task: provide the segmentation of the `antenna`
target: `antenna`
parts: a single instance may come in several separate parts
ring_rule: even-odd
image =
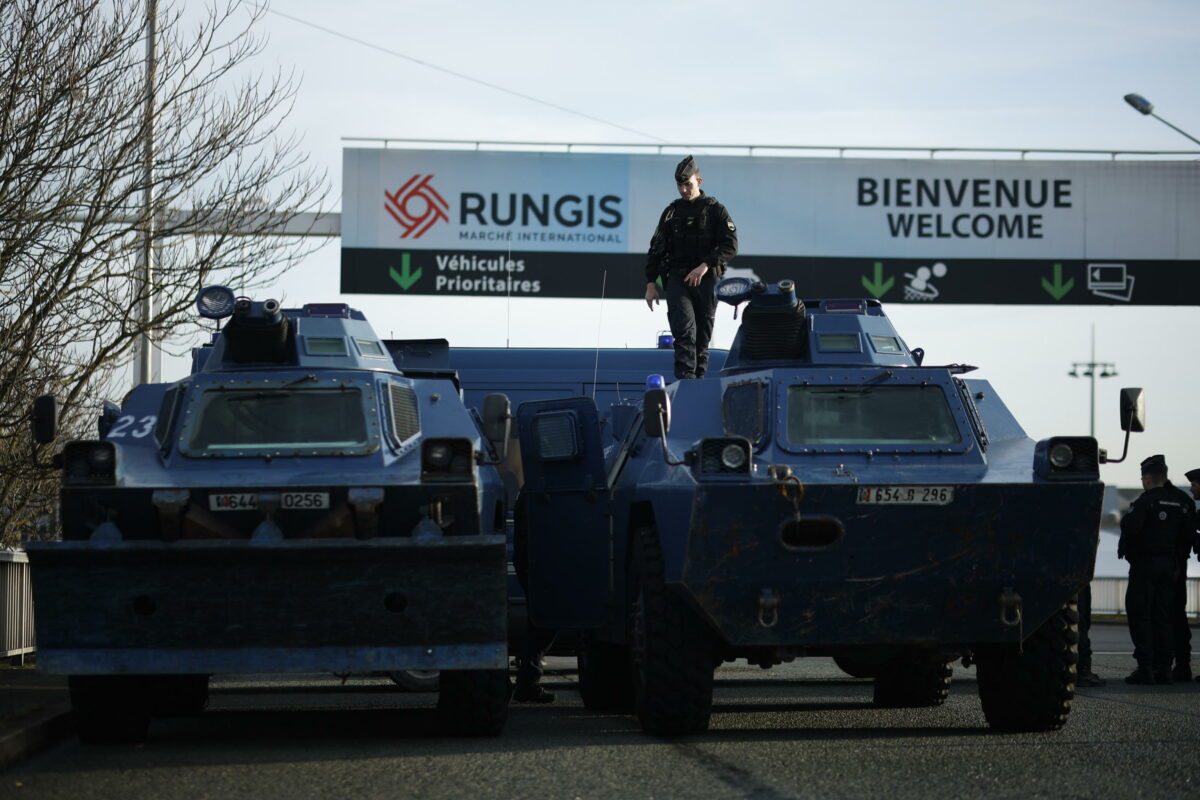
[[[597,327],[597,339],[593,381],[592,401],[595,401],[597,387],[598,371],[598,366],[600,350],[600,343],[603,314],[603,307],[606,289],[606,282],[607,270],[605,269],[602,274],[602,283],[600,301],[600,308]]]
[[[511,327],[511,296],[512,276],[508,269],[508,264],[511,260],[511,244],[510,244],[504,267],[504,273],[506,284],[506,349],[511,347],[510,339]]]

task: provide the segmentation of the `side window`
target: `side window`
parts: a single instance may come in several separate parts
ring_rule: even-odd
[[[727,435],[745,436],[755,447],[761,442],[765,434],[765,392],[767,384],[757,381],[730,384],[726,389],[722,404],[722,415],[724,430]]]
[[[955,377],[954,382],[958,391],[958,395],[966,410],[972,427],[976,434],[981,450],[986,453],[989,443],[989,439],[980,414],[969,389],[962,379]]]
[[[154,434],[155,439],[160,449],[169,450],[171,433],[180,395],[180,387],[173,387],[165,392],[160,408]]]
[[[389,394],[391,410],[391,422],[393,435],[397,443],[402,443],[418,433],[420,429],[418,405],[415,393],[410,387],[392,382],[389,386]]]

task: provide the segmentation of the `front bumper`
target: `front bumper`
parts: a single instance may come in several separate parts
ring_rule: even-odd
[[[64,674],[272,672],[504,668],[506,664],[505,542],[502,534],[438,538],[318,539],[265,542],[214,540],[31,543],[28,548],[33,577],[39,668]]]
[[[788,546],[785,539],[806,541],[783,526],[796,518],[796,503],[773,484],[704,486],[696,490],[687,537],[687,556],[667,576],[730,645],[818,648],[865,644],[945,645],[1016,641],[1026,637],[1091,580],[1098,537],[1102,488],[1101,484],[956,485],[954,502],[945,506],[877,506],[856,504],[857,486],[808,485],[799,507],[801,520],[814,523],[813,546]]]

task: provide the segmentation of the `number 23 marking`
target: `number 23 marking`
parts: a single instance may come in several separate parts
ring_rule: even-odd
[[[119,418],[108,434],[108,438],[120,438],[129,435],[135,438],[143,438],[150,434],[154,429],[157,417],[153,415],[143,417],[139,420],[130,414]],[[141,426],[131,431],[129,430],[136,422],[140,422]]]

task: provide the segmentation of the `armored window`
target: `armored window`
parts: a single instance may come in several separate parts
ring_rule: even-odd
[[[725,391],[722,404],[722,415],[724,431],[727,435],[745,437],[755,445],[760,442],[764,434],[764,402],[765,384],[755,381],[730,385]]]
[[[575,416],[571,411],[540,414],[533,421],[533,438],[536,445],[538,456],[543,460],[562,460],[575,458],[579,453],[576,432]]]
[[[873,333],[870,338],[876,352],[883,354],[902,354],[903,350],[897,338],[892,336],[875,335]]]
[[[418,433],[420,429],[418,406],[416,394],[410,387],[394,383],[390,383],[389,387],[392,433],[397,443],[402,443]]]
[[[361,390],[357,387],[339,386],[335,388],[305,389],[266,388],[262,389],[225,389],[220,387],[204,390],[195,405],[195,417],[188,432],[186,453],[190,455],[253,455],[262,452],[312,454],[327,452],[365,452],[371,446]]]
[[[795,444],[937,445],[961,443],[961,436],[942,388],[935,385],[921,386],[789,386],[787,397],[787,440]]]
[[[822,352],[861,352],[861,346],[858,334],[842,334],[818,334],[818,349]]]
[[[360,353],[364,356],[373,357],[385,357],[386,355],[380,342],[369,339],[354,339]]]
[[[304,337],[307,355],[338,355],[343,356],[347,354],[345,339],[339,337]]]

